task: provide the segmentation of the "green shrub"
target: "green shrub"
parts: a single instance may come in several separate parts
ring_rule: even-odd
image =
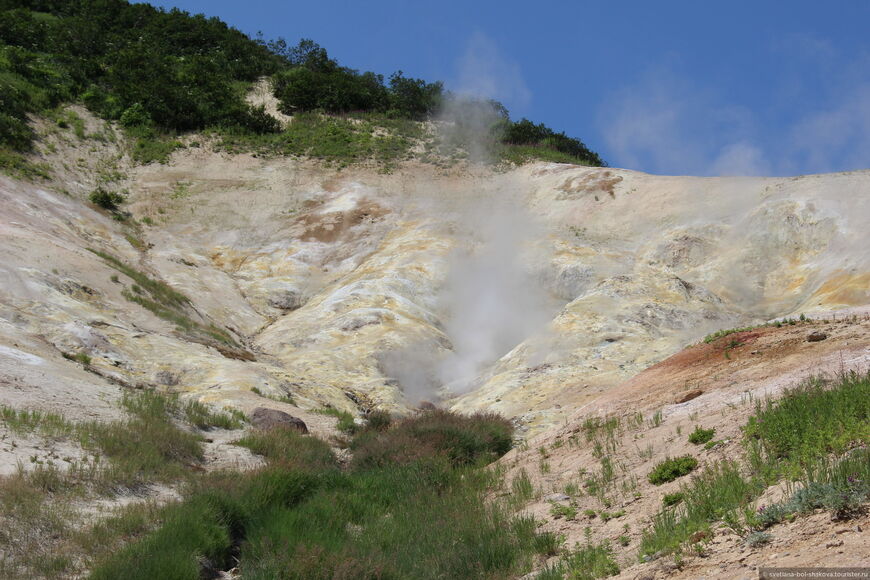
[[[751,548],[755,548],[763,546],[767,544],[771,541],[772,537],[770,534],[763,532],[753,532],[744,539],[744,543]]]
[[[648,480],[655,485],[660,485],[672,481],[689,473],[697,467],[698,461],[693,457],[688,455],[674,458],[668,458],[657,464],[648,476]]]
[[[684,498],[683,492],[676,492],[669,494],[665,494],[662,499],[662,503],[664,507],[668,507],[676,505],[682,502]]]
[[[623,510],[619,510],[614,512],[601,511],[600,514],[602,521],[606,522],[612,519],[616,519],[624,516],[626,512]]]
[[[830,510],[834,519],[847,519],[861,512],[870,498],[870,449],[858,448],[848,453],[838,460],[826,461],[807,473],[800,487],[787,500],[766,506],[761,506],[758,511],[758,526],[762,529],[791,518],[798,514],[811,512],[817,509]]]
[[[89,195],[89,200],[96,205],[104,209],[111,210],[117,210],[119,205],[124,202],[124,198],[121,194],[114,192],[109,192],[101,188],[98,188]]]
[[[396,463],[401,464],[415,461],[425,457],[444,456],[456,465],[470,465],[493,460],[508,452],[512,445],[513,427],[509,421],[495,414],[482,413],[466,416],[435,409],[402,421],[384,433],[364,432],[352,441],[351,446],[354,453],[353,465],[360,469]]]
[[[373,410],[366,417],[367,422],[366,427],[378,431],[384,431],[389,428],[392,423],[392,419],[391,415],[388,411],[380,410]]]
[[[708,443],[712,439],[715,434],[715,429],[704,429],[700,426],[696,426],[693,432],[690,434],[688,439],[690,443],[697,445]]]
[[[149,127],[152,125],[152,121],[151,117],[142,105],[143,104],[137,102],[126,109],[121,115],[119,121],[122,126],[127,127]]]

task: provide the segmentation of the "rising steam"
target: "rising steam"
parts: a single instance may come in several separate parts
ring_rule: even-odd
[[[447,259],[447,273],[437,301],[438,318],[442,323],[443,336],[417,342],[405,348],[381,356],[381,367],[384,373],[398,382],[408,400],[413,403],[435,398],[442,388],[452,393],[467,392],[476,386],[476,380],[489,366],[545,325],[555,311],[539,277],[531,274],[534,257],[533,239],[541,239],[536,225],[526,206],[524,193],[506,176],[494,186],[492,181],[473,190],[453,192],[435,191],[424,204],[428,210],[450,218],[453,249]],[[468,68],[476,63],[493,61],[480,58],[471,49],[460,67],[464,79],[474,79],[477,84],[462,94],[454,95],[445,106],[438,124],[441,141],[464,148],[473,163],[491,160],[495,135],[492,130],[504,116],[498,104],[485,98],[479,87],[499,86],[500,82],[486,79],[493,71],[481,70],[472,75]],[[494,47],[483,42],[490,56]],[[470,46],[481,46],[479,39]]]

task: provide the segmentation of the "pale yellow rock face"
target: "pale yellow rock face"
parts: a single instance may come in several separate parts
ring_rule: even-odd
[[[328,404],[355,412],[376,406],[405,412],[422,399],[444,399],[442,404],[461,411],[494,410],[514,418],[531,434],[561,422],[592,398],[714,330],[797,313],[868,304],[870,281],[870,171],[783,179],[660,177],[622,170],[539,163],[499,174],[480,169],[445,171],[411,163],[388,175],[365,169],[332,170],[311,162],[224,154],[204,146],[176,152],[170,164],[131,168],[125,184],[131,193],[125,205],[140,225],[121,224],[87,203],[88,173],[61,194],[61,184],[32,185],[0,176],[0,347],[0,362],[9,367],[20,351],[51,361],[44,374],[26,379],[46,392],[82,369],[60,353],[90,355],[94,401],[108,381],[180,391],[215,404],[249,409],[255,396],[292,396],[298,406],[311,409]],[[196,340],[123,296],[133,282],[87,248],[109,253],[188,296],[192,319],[227,331],[255,360],[229,358],[208,341]],[[474,349],[478,334],[498,347],[484,360],[463,352]],[[453,359],[474,370],[443,389]],[[409,385],[417,372],[428,391]],[[462,280],[480,278],[480,294]],[[528,281],[513,289],[510,273]],[[405,365],[401,378],[393,371],[397,360]],[[509,214],[505,227],[492,227]]]

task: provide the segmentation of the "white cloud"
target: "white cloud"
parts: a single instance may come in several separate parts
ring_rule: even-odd
[[[663,174],[728,175],[784,175],[798,173],[816,173],[870,168],[870,78],[867,55],[859,55],[849,60],[840,59],[835,70],[831,69],[836,56],[828,43],[807,41],[801,44],[807,56],[804,63],[794,63],[773,86],[779,96],[792,95],[773,106],[785,125],[765,127],[765,119],[743,107],[728,103],[723,97],[676,74],[669,68],[656,68],[623,88],[602,109],[599,118],[600,131],[609,149],[608,159],[612,165]],[[828,78],[828,84],[809,92],[811,81]],[[796,79],[794,70],[803,70],[804,79]]]
[[[789,133],[790,146],[789,153],[799,167],[809,167],[813,171],[834,171],[847,169],[870,168],[870,83],[854,88],[841,96],[830,108],[809,114],[797,123]]]

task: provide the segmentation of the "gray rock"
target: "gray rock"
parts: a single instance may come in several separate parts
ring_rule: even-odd
[[[306,424],[300,419],[278,410],[260,407],[255,409],[250,416],[250,421],[253,426],[258,429],[268,430],[275,428],[294,428],[303,434],[307,434],[308,430]]]
[[[285,290],[273,293],[268,298],[269,305],[275,308],[286,310],[295,310],[301,307],[305,302],[303,295],[299,292],[295,290]]]
[[[568,495],[561,493],[555,493],[545,498],[549,501],[553,501],[555,502],[562,501],[567,501],[571,499]]]

